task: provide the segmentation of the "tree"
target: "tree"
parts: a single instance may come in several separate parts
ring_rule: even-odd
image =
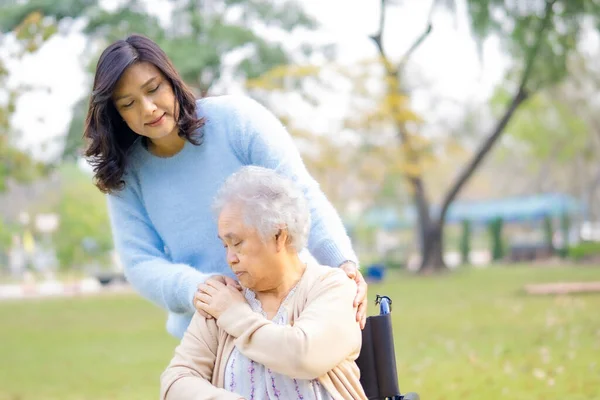
[[[514,61],[514,67],[510,75],[514,88],[500,118],[476,150],[472,158],[449,186],[437,213],[433,214],[421,172],[417,170],[405,175],[412,192],[418,215],[421,244],[421,272],[444,269],[443,248],[443,230],[448,209],[501,136],[515,112],[532,94],[561,82],[567,74],[567,60],[575,52],[582,36],[600,24],[600,6],[594,2],[582,0],[533,0],[529,2],[517,2],[505,0],[466,0],[473,35],[479,44],[492,35],[497,35]],[[381,0],[381,13],[378,31],[371,37],[379,52],[386,75],[387,94],[392,98],[406,94],[402,84],[406,65],[410,57],[433,29],[431,18],[424,31],[399,61],[395,63],[390,59],[384,46],[387,0]],[[393,120],[397,137],[406,151],[406,156],[411,164],[418,165],[421,155],[415,144],[415,138],[420,139],[403,120]],[[454,9],[455,1],[434,1],[434,6],[441,4]],[[391,103],[401,106],[400,101]]]
[[[106,255],[113,247],[109,219],[104,196],[91,184],[90,177],[85,174],[74,164],[65,164],[59,169],[61,180],[59,202],[56,208],[56,212],[60,217],[60,224],[54,240],[59,261],[62,268],[80,267],[89,261],[96,258],[100,255]],[[89,253],[90,249],[85,246],[86,242],[94,246],[94,254]]]
[[[48,172],[46,166],[32,159],[30,155],[15,146],[14,141],[14,129],[11,125],[10,121],[15,109],[18,97],[26,91],[33,89],[27,86],[9,87],[7,78],[9,72],[6,66],[6,59],[0,58],[0,96],[7,100],[0,102],[0,160],[0,193],[8,189],[8,180],[13,179],[20,182],[29,182]],[[19,59],[24,55],[36,50],[38,46],[46,40],[53,28],[44,24],[39,13],[34,13],[24,16],[14,28],[15,37],[21,44],[16,51],[9,53],[8,57]],[[0,34],[0,46],[5,44],[5,37]],[[5,18],[3,6],[0,15]]]
[[[569,77],[558,85],[535,94],[518,111],[508,126],[505,134],[508,139],[498,149],[492,163],[504,170],[506,175],[504,180],[500,175],[498,182],[506,181],[502,190],[510,189],[509,194],[527,194],[543,192],[563,192],[581,200],[587,205],[588,217],[594,220],[600,215],[600,208],[598,202],[600,195],[600,169],[597,164],[600,159],[600,132],[598,122],[598,105],[593,99],[600,86],[600,72],[595,67],[595,53],[587,55],[581,53],[569,61]],[[494,107],[505,103],[508,93],[500,88],[492,100]],[[515,179],[519,171],[528,171],[519,177]],[[510,188],[506,185],[512,183]]]

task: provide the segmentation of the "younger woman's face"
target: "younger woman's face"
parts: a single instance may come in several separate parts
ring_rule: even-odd
[[[132,131],[140,135],[156,140],[173,134],[177,135],[176,116],[178,112],[172,86],[165,76],[153,64],[146,62],[140,62],[132,65],[127,68],[117,83],[112,98],[114,104],[117,110]]]

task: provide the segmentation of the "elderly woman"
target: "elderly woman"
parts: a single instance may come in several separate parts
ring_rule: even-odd
[[[348,278],[342,270],[302,261],[297,254],[305,247],[310,224],[310,214],[302,193],[289,181],[270,169],[249,165],[230,177],[217,194],[215,209],[218,219],[218,232],[225,248],[227,261],[243,288],[211,281],[201,287],[196,306],[213,318],[205,318],[199,313],[195,314],[170,364],[161,377],[161,398],[170,400],[189,399],[367,399],[359,381],[359,371],[355,363],[361,347],[361,332],[352,300],[356,294],[356,283]]]

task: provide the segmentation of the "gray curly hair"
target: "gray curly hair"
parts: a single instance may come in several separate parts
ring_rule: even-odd
[[[293,182],[270,169],[256,166],[246,166],[230,176],[219,190],[213,202],[213,211],[218,216],[224,207],[229,204],[241,205],[245,224],[257,230],[263,241],[277,234],[280,229],[287,229],[289,246],[299,253],[307,244],[310,225],[310,213],[307,202],[303,193]]]

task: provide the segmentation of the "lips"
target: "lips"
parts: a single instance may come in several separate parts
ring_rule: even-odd
[[[160,124],[164,119],[166,113],[164,114],[161,115],[161,116],[154,120],[146,124],[146,125],[151,126],[156,126]]]

